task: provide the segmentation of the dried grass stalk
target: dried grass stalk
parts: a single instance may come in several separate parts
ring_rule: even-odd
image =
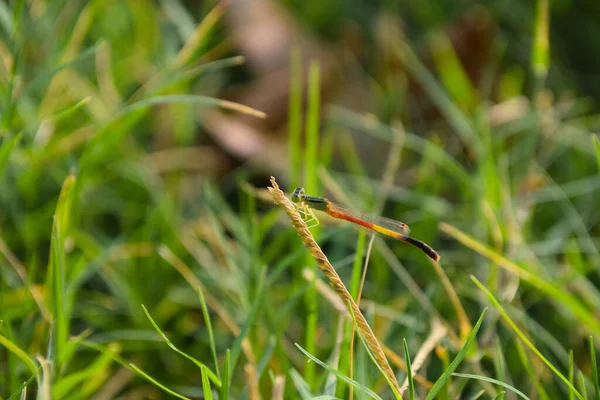
[[[302,217],[294,205],[281,190],[276,182],[274,177],[271,177],[272,187],[268,188],[276,204],[282,206],[290,219],[294,228],[322,271],[329,281],[330,284],[342,301],[346,306],[356,322],[356,327],[364,338],[366,343],[378,364],[398,392],[401,391],[394,373],[388,361],[382,348],[359,308],[344,285],[341,279],[319,246],[314,239]]]

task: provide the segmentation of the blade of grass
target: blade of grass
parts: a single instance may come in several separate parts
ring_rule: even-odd
[[[534,367],[526,352],[525,351],[521,342],[517,341],[516,344],[518,354],[522,364],[528,376],[531,383],[535,388],[541,399],[545,400],[549,400],[548,395],[541,384],[539,378],[534,371]]]
[[[587,391],[586,389],[585,378],[582,372],[580,371],[578,371],[578,376],[579,384],[581,391],[582,394],[583,392],[583,398],[584,400],[588,400]]]
[[[142,377],[152,383],[159,388],[175,397],[185,400],[192,400],[168,388],[144,372],[132,363],[128,365],[137,373]]]
[[[407,370],[408,387],[409,391],[409,398],[410,400],[414,400],[414,385],[412,373],[411,368],[411,363],[407,342],[405,337],[403,340],[404,351],[405,353],[405,359]]]
[[[182,351],[177,348],[166,336],[158,326],[150,315],[146,307],[142,304],[141,306],[146,316],[153,326],[169,347],[179,354],[183,356],[191,361],[200,368],[204,367],[206,368],[206,372],[209,377],[217,386],[221,387],[221,381],[216,374],[211,371],[205,364],[199,361],[193,357]]]
[[[527,270],[522,266],[511,261],[487,246],[477,241],[468,235],[446,223],[440,223],[440,229],[460,242],[495,263],[529,283],[542,292],[548,295],[551,299],[555,299],[562,305],[569,309],[592,331],[600,334],[600,322],[578,299],[555,284],[544,280],[537,275]]]
[[[575,388],[568,379],[563,376],[537,349],[521,331],[504,310],[500,303],[495,298],[492,293],[487,290],[477,279],[477,278],[471,275],[471,280],[485,293],[488,298],[500,313],[505,321],[526,345],[532,351],[562,380],[563,380],[579,399],[583,399],[582,395]]]
[[[28,356],[26,352],[13,342],[6,337],[0,334],[0,345],[1,345],[8,350],[24,363],[31,373],[38,377],[38,367],[36,367],[35,362]]]
[[[594,384],[595,400],[600,400],[600,388],[598,370],[596,357],[595,346],[593,336],[589,335],[589,339],[590,357],[592,369],[592,379]]]
[[[30,377],[27,381],[23,382],[23,384],[9,396],[7,400],[11,400],[16,399],[20,395],[22,399],[26,399],[26,389],[33,380],[36,379],[37,374],[34,374],[30,376]],[[22,394],[25,393],[25,396]]]
[[[538,0],[536,13],[535,24],[534,42],[532,52],[531,66],[535,77],[538,81],[536,85],[536,90],[542,89],[540,88],[547,75],[549,67],[549,4],[548,0]]]
[[[208,311],[208,308],[202,292],[202,288],[198,288],[198,294],[206,326],[207,331],[208,333],[211,352],[215,366],[216,374],[220,379],[220,375],[216,350],[216,345],[213,332],[212,325]]]
[[[573,385],[575,384],[574,379],[574,365],[573,350],[569,350],[569,380]],[[569,400],[573,400],[574,396],[572,391],[569,391]]]
[[[308,92],[306,122],[306,144],[304,160],[305,172],[304,184],[308,193],[319,193],[319,188],[317,170],[319,159],[319,130],[320,108],[320,67],[317,61],[311,60],[309,68]],[[316,267],[315,262],[311,259],[310,254],[306,254],[306,263],[312,267],[312,271],[315,275],[306,294],[306,306],[308,310],[306,320],[306,332],[305,345],[308,352],[312,353],[316,353],[316,336],[318,320],[318,298],[316,286]],[[315,383],[315,364],[308,363],[305,367],[304,378],[311,385]],[[318,236],[318,230],[314,230],[314,234]]]
[[[402,400],[402,397],[400,393],[400,389],[396,380],[395,374],[390,377],[389,372],[386,372],[385,367],[374,355],[371,350],[364,336],[363,337],[363,333],[360,329],[356,331],[358,331],[360,339],[367,354],[373,362],[377,367],[387,382],[394,394],[396,400]],[[353,308],[349,307],[355,326],[359,325],[358,324]],[[359,363],[359,367],[361,365],[367,363]],[[390,370],[392,374],[391,367],[387,366]],[[384,361],[387,362],[387,357]]]
[[[399,391],[399,387],[394,373],[377,338],[357,305],[343,283],[343,282],[312,235],[297,208],[281,190],[278,185],[274,177],[270,177],[272,186],[268,188],[276,204],[283,207],[294,228],[305,246],[316,261],[320,269],[327,278],[338,296],[344,303],[350,312],[352,312],[357,323],[356,325],[361,334],[365,337],[370,350],[372,351],[377,361],[377,365],[381,367],[386,375],[386,379],[393,383],[394,387]]]
[[[296,342],[295,346],[311,360],[328,371],[330,373],[334,374],[341,380],[370,396],[375,399],[382,400],[377,394],[367,387],[355,381],[344,375],[335,369],[313,356],[300,346]]]
[[[58,366],[62,363],[68,339],[69,327],[68,305],[66,303],[66,271],[67,267],[65,258],[64,241],[70,225],[72,206],[76,192],[75,187],[76,179],[74,175],[70,174],[65,180],[62,187],[54,214],[51,241],[50,270],[47,277],[47,287],[52,288],[52,313],[54,317],[52,341],[52,347],[55,351],[54,355],[54,359],[58,361]]]
[[[598,136],[593,134],[592,139],[594,146],[596,157],[597,164],[599,173],[600,173],[600,140]]]
[[[292,368],[290,371],[290,375],[295,386],[300,396],[304,400],[312,400],[314,397],[310,390],[309,384],[305,381],[301,375],[296,369]]]
[[[210,371],[208,371],[207,367],[203,365],[201,365],[201,369],[202,385],[203,389],[204,399],[211,400],[213,399],[212,392],[210,385],[209,378]]]
[[[498,380],[491,378],[483,376],[470,374],[456,373],[451,374],[454,376],[485,381],[493,384],[498,385],[510,390],[516,394],[521,398],[529,400],[529,397],[517,389],[510,385]]]
[[[174,95],[164,95],[147,98],[127,106],[122,109],[114,118],[114,120],[142,108],[162,104],[182,103],[203,105],[208,106],[215,106],[233,111],[235,111],[262,119],[266,118],[266,114],[263,112],[247,106],[237,103],[207,96],[195,95],[176,94]]]
[[[429,42],[431,51],[436,64],[440,80],[451,97],[460,105],[462,110],[468,113],[472,112],[478,102],[476,91],[459,58],[448,35],[440,31],[431,35]]]
[[[230,349],[227,349],[226,352],[223,367],[222,383],[219,394],[219,400],[228,400],[229,396],[229,391],[231,380],[231,365],[230,361],[231,355]]]
[[[173,66],[180,67],[190,62],[194,55],[206,44],[208,35],[219,21],[223,15],[224,11],[224,6],[218,3],[202,20],[200,24],[198,24],[192,35],[188,37],[186,43],[184,44],[172,63]]]
[[[288,151],[290,159],[290,184],[294,187],[299,186],[301,181],[301,137],[302,123],[301,119],[302,113],[302,67],[300,51],[295,47],[290,54],[290,88],[288,108]]]
[[[105,351],[98,355],[95,360],[90,362],[86,367],[67,375],[61,377],[52,387],[52,398],[67,398],[73,395],[73,390],[94,378],[94,377],[104,375],[98,371],[107,371],[110,365],[113,361],[114,355],[120,351],[120,344],[113,344],[106,347]]]
[[[450,377],[459,365],[460,363],[466,355],[475,339],[477,333],[482,323],[487,310],[487,308],[483,310],[483,311],[479,319],[471,332],[468,337],[467,337],[463,346],[457,355],[453,360],[448,367],[440,377],[434,384],[433,388],[429,392],[426,398],[426,400],[434,399],[438,392],[443,388]]]

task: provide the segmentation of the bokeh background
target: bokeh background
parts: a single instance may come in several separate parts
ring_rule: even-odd
[[[348,287],[382,343],[401,385],[407,377],[404,357],[413,359],[415,398],[517,398],[566,399],[599,396],[595,351],[600,339],[600,146],[598,141],[600,82],[600,3],[590,0],[497,1],[493,2],[429,0],[417,2],[349,0],[108,1],[16,0],[0,4],[0,398],[191,398],[394,398],[393,392],[351,328],[350,321],[285,216],[266,190],[272,175],[287,193],[298,186],[351,208],[409,223],[412,235],[432,245],[442,256],[439,266],[406,243],[372,236],[323,215],[313,234]],[[313,362],[299,347],[326,364]]]

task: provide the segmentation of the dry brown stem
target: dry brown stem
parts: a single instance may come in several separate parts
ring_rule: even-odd
[[[316,261],[319,267],[329,281],[330,284],[342,301],[348,308],[349,313],[354,316],[356,327],[363,337],[376,361],[389,380],[394,386],[398,393],[401,391],[394,373],[388,361],[382,348],[359,308],[344,285],[341,279],[319,246],[314,239],[302,217],[294,205],[281,190],[276,182],[274,177],[271,177],[272,187],[268,188],[276,204],[282,206],[291,221],[294,228],[298,233],[302,241]]]

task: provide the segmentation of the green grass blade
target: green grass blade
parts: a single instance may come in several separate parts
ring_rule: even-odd
[[[405,338],[403,340],[404,351],[405,353],[405,360],[407,368],[407,375],[409,394],[409,398],[410,400],[414,400],[414,385],[412,373],[411,368],[411,363],[407,342]]]
[[[66,286],[67,266],[65,258],[64,242],[70,226],[71,220],[72,206],[75,198],[76,190],[76,180],[75,176],[71,174],[65,180],[62,187],[54,214],[51,241],[50,272],[48,275],[48,287],[52,287],[52,311],[54,318],[54,333],[52,336],[53,348],[55,352],[54,357],[60,365],[63,361],[64,353],[66,348],[69,332],[69,318],[68,311],[69,307],[66,303]]]
[[[590,310],[585,307],[578,298],[567,292],[554,283],[543,280],[540,276],[531,272],[522,266],[513,262],[494,250],[469,236],[461,231],[445,223],[440,223],[440,229],[468,247],[492,261],[508,271],[516,275],[553,299],[561,303],[560,304],[569,309],[578,317],[581,322],[594,332],[600,333],[600,323]]]
[[[96,359],[84,368],[72,373],[61,377],[61,379],[54,384],[52,388],[52,398],[67,398],[73,395],[72,391],[78,387],[94,379],[95,377],[104,375],[113,361],[114,356],[119,350],[119,345],[114,344],[106,347],[105,351],[100,354]]]
[[[573,385],[575,384],[574,379],[574,363],[573,352],[571,349],[569,352],[569,380]],[[569,391],[569,400],[573,400],[574,396],[572,391]]]
[[[548,395],[541,384],[539,379],[535,372],[534,367],[531,362],[521,343],[522,342],[517,341],[516,344],[518,354],[522,364],[528,376],[530,381],[535,388],[537,392],[542,400],[549,400]]]
[[[223,366],[222,383],[219,394],[219,400],[228,400],[229,396],[229,391],[231,380],[231,365],[230,361],[231,355],[230,349],[226,349],[225,358]]]
[[[592,139],[594,146],[596,156],[596,160],[599,173],[600,173],[600,137],[599,139],[598,135],[594,134],[593,136],[592,134]]]
[[[306,145],[304,161],[305,173],[304,186],[307,193],[317,195],[320,190],[317,172],[319,160],[319,132],[320,110],[320,67],[317,61],[311,60],[309,68],[308,92],[306,122]],[[317,267],[309,253],[306,253],[305,259],[307,264],[311,266],[314,277],[306,294],[306,306],[308,311],[306,318],[306,332],[305,345],[308,353],[316,353],[316,336],[318,320],[318,310],[319,298],[316,287]],[[315,383],[315,365],[309,362],[305,367],[304,376],[305,380],[311,385]],[[318,229],[313,229],[313,235],[318,235]]]
[[[193,357],[182,351],[177,348],[166,336],[158,326],[150,315],[148,311],[144,305],[141,306],[146,316],[153,326],[169,347],[179,354],[190,360],[200,368],[205,367],[206,369],[205,373],[217,386],[221,387],[221,381],[214,372],[213,372],[203,363],[199,361]]]
[[[90,101],[91,97],[89,96],[88,96],[79,101],[72,105],[65,108],[65,109],[58,112],[51,117],[51,119],[55,122],[56,122],[62,119],[65,119],[70,116],[84,106]]]
[[[336,375],[339,379],[361,391],[375,399],[382,400],[377,394],[367,387],[341,373],[320,360],[313,356],[296,343],[295,346],[311,360],[328,371],[330,373]]]
[[[167,104],[176,104],[178,103],[193,104],[208,106],[214,106],[229,110],[238,112],[260,118],[266,118],[266,114],[263,112],[241,104],[206,96],[178,94],[179,95],[165,95],[157,96],[141,100],[126,107],[121,110],[115,119],[139,109],[156,105]]]
[[[582,395],[580,394],[567,378],[554,367],[529,340],[521,331],[504,310],[500,304],[495,298],[492,293],[487,290],[473,275],[471,278],[474,282],[486,295],[492,303],[498,310],[506,322],[526,345],[562,380],[563,380],[579,399],[583,399]]]
[[[449,94],[461,107],[465,112],[472,112],[477,103],[476,91],[458,56],[448,35],[440,31],[431,35],[430,48],[437,67],[437,71],[441,82]]]
[[[203,295],[201,288],[198,288],[198,293],[201,306],[209,338],[211,352],[215,366],[216,373],[217,377],[221,376],[219,369],[216,349],[216,345],[213,331],[209,313],[208,312],[208,308]]]
[[[290,182],[292,187],[299,186],[301,182],[301,141],[302,123],[301,119],[302,115],[302,68],[301,55],[298,49],[293,49],[290,54],[290,88],[288,108],[288,151],[290,159]]]
[[[454,376],[485,381],[496,385],[501,386],[513,392],[523,399],[529,400],[529,397],[514,387],[504,382],[491,378],[483,376],[470,374],[456,373],[451,374]]]
[[[467,337],[465,343],[457,355],[453,360],[448,367],[440,377],[434,384],[434,385],[427,395],[426,400],[436,399],[434,398],[438,393],[444,386],[449,378],[459,365],[470,349],[472,344],[474,341],[477,333],[482,323],[487,310],[487,308],[483,310],[483,311],[479,319],[475,325],[471,332]]]
[[[0,334],[0,345],[1,345],[8,350],[24,363],[28,370],[37,377],[38,375],[38,368],[33,360],[28,356],[26,352],[13,342],[6,337]]]
[[[137,373],[142,377],[152,383],[159,388],[173,396],[174,396],[180,399],[187,400],[192,400],[168,388],[147,374],[140,369],[136,366],[130,362],[129,366]]]
[[[292,368],[289,373],[296,388],[300,396],[304,400],[312,400],[314,397],[310,390],[308,383],[304,380],[302,376],[297,370]]]
[[[549,39],[549,0],[538,0],[536,14],[535,23],[534,42],[532,52],[532,69],[535,76],[538,81],[538,90],[540,84],[544,81],[548,73],[550,56],[549,55],[550,48]]]
[[[211,400],[213,399],[211,387],[210,388],[209,376],[208,378],[209,372],[203,364],[201,367],[201,370],[202,382],[204,397],[204,399]]]
[[[584,400],[588,400],[587,392],[586,387],[585,378],[582,372],[580,371],[578,371],[578,379],[581,392],[582,394],[583,392],[583,398]]]
[[[8,163],[12,150],[16,147],[20,140],[22,134],[18,134],[13,137],[9,139],[3,141],[0,147],[0,175],[2,174],[5,167]]]
[[[318,195],[320,188],[318,184],[318,178],[317,171],[319,163],[319,137],[320,129],[319,125],[320,117],[320,66],[318,62],[313,60],[310,64],[309,69],[308,94],[308,100],[306,122],[306,147],[304,163],[305,163],[305,188],[308,194],[313,194]]]
[[[9,396],[7,400],[11,400],[15,399],[19,396],[23,396],[24,391],[31,383],[37,377],[37,373],[30,376],[30,377],[27,381],[23,382],[23,384]]]
[[[590,357],[592,369],[592,378],[594,386],[595,400],[600,400],[600,389],[598,369],[596,355],[595,346],[593,336],[589,336],[589,341]]]

